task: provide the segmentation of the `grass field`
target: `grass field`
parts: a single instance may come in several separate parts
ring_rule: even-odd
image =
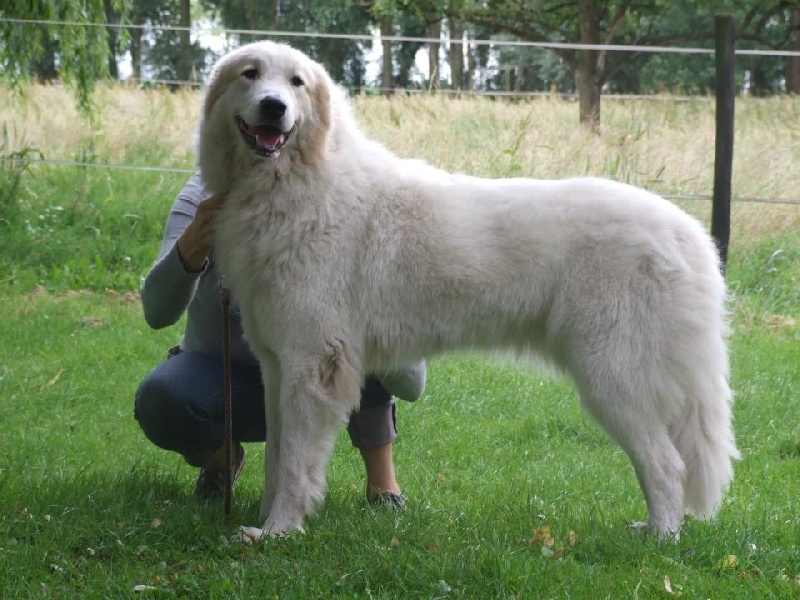
[[[343,433],[331,463],[328,499],[303,536],[246,547],[230,540],[238,523],[255,524],[262,480],[260,446],[248,445],[248,465],[236,490],[233,519],[226,523],[221,507],[191,498],[195,470],[145,441],[131,414],[135,386],[180,336],[179,327],[153,332],[144,324],[136,290],[156,252],[166,212],[187,174],[53,166],[20,170],[0,161],[0,598],[672,598],[800,598],[800,422],[797,405],[800,394],[800,211],[796,205],[736,204],[729,270],[733,327],[731,346],[737,441],[744,457],[718,518],[708,523],[689,521],[679,544],[644,539],[627,528],[628,521],[645,518],[645,506],[627,459],[580,410],[571,384],[467,355],[434,360],[426,392],[420,402],[398,406],[400,435],[395,451],[398,474],[410,504],[401,514],[370,507],[364,502],[362,464]],[[601,135],[589,135],[577,128],[577,106],[556,100],[519,103],[399,97],[392,100],[359,98],[356,104],[369,132],[404,155],[424,157],[442,167],[485,175],[606,175],[674,194],[710,194],[713,153],[713,106],[710,102],[605,104]],[[0,123],[7,127],[0,154],[42,152],[46,158],[190,168],[197,94],[101,88],[96,121],[88,125],[70,110],[74,101],[59,87],[31,87],[17,99],[0,89]],[[797,199],[800,100],[774,99],[738,103],[735,196]],[[688,202],[684,207],[703,219],[708,203]]]

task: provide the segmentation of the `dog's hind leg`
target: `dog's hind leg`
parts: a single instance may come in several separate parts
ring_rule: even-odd
[[[292,356],[281,365],[281,388],[279,412],[280,425],[279,458],[277,469],[275,494],[264,523],[264,533],[274,536],[284,535],[294,529],[302,530],[303,518],[323,501],[325,489],[325,473],[338,431],[344,424],[350,412],[358,405],[362,378],[359,363],[348,356],[342,342],[329,344],[319,353]]]
[[[656,399],[651,397],[645,386],[636,386],[636,380],[641,381],[641,377],[628,373],[629,379],[623,381],[617,377],[610,377],[607,369],[603,376],[580,382],[581,399],[584,406],[606,431],[625,451],[632,463],[639,483],[645,497],[649,515],[648,523],[650,532],[659,537],[678,538],[685,511],[684,504],[685,466],[680,454],[670,438],[668,428],[662,421]]]

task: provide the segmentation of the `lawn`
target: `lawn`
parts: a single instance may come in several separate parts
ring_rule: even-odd
[[[526,367],[469,356],[438,358],[430,363],[426,395],[415,404],[400,403],[395,459],[408,504],[402,513],[366,505],[361,462],[343,432],[331,462],[327,503],[307,524],[307,534],[247,547],[232,539],[238,524],[256,524],[262,482],[260,445],[247,445],[248,463],[235,493],[232,519],[225,520],[221,506],[192,498],[195,470],[146,441],[131,414],[136,385],[180,336],[180,327],[154,332],[145,325],[136,291],[156,251],[164,216],[187,174],[50,166],[18,170],[0,163],[0,598],[727,598],[800,598],[800,522],[796,500],[800,487],[800,237],[797,205],[736,204],[729,270],[732,321],[731,352],[737,441],[742,454],[733,485],[716,519],[709,522],[688,521],[678,544],[644,538],[627,526],[647,513],[628,460],[581,411],[572,386]],[[606,105],[602,134],[590,138],[570,122],[575,105],[554,101],[500,105],[487,100],[359,99],[358,108],[369,130],[404,154],[423,156],[444,167],[482,174],[556,176],[587,173],[618,177],[669,194],[708,193],[709,108],[705,105]],[[191,162],[185,118],[196,97],[122,89],[100,90],[100,112],[93,127],[61,115],[48,124],[42,106],[64,90],[46,87],[9,101],[18,129],[8,133],[2,155],[38,147],[49,158],[188,168]],[[798,128],[798,101],[745,101],[737,114],[740,144],[737,196],[791,198],[798,188],[797,146],[789,132]],[[708,204],[688,201],[686,208],[705,219]],[[130,118],[110,126],[124,109]]]

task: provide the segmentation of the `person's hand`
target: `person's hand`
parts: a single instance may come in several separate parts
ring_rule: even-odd
[[[186,270],[192,272],[198,272],[203,268],[213,244],[214,234],[214,222],[217,213],[225,201],[225,197],[221,195],[216,195],[210,197],[198,205],[196,213],[194,218],[181,235],[177,242],[177,249],[181,260]]]

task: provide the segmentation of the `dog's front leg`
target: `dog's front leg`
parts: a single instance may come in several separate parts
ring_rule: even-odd
[[[266,433],[264,461],[264,488],[258,517],[261,522],[265,521],[271,509],[277,488],[277,481],[280,459],[281,422],[280,415],[280,369],[277,359],[271,354],[260,359],[261,370],[265,393],[265,411]]]
[[[260,366],[264,391],[266,434],[264,461],[264,485],[259,514],[259,520],[263,523],[266,519],[271,509],[277,488],[277,476],[279,468],[281,425],[280,412],[280,367],[276,356],[269,350],[262,348],[257,348],[255,344],[250,344],[258,358]],[[256,527],[240,527],[240,538],[247,543],[251,543],[263,537],[264,531]]]
[[[339,341],[326,344],[323,350],[312,355],[294,356],[281,365],[281,388],[279,412],[280,426],[280,442],[276,492],[263,527],[264,533],[273,536],[283,535],[295,530],[302,530],[303,518],[324,500],[326,468],[338,431],[359,401],[361,382],[360,362],[354,360]]]

